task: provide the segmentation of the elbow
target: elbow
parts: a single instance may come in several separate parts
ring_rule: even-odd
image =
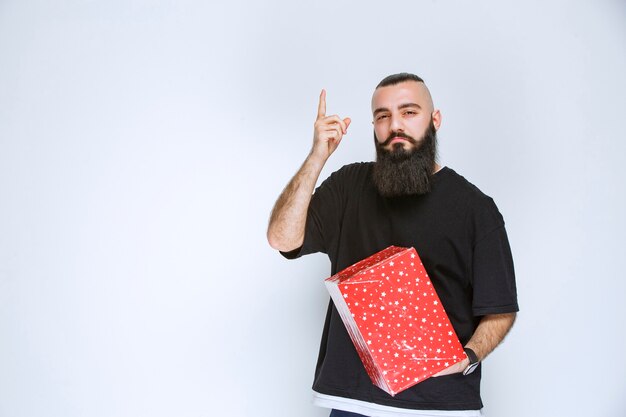
[[[289,252],[294,250],[302,246],[303,238],[293,241],[286,238],[277,233],[271,228],[269,228],[266,235],[269,245],[274,249],[283,252]]]
[[[284,251],[284,243],[279,234],[278,234],[270,227],[267,232],[266,236],[269,244],[273,249],[280,251]]]
[[[269,230],[268,229],[267,236],[267,240],[270,246],[271,247],[276,250],[281,250],[280,248],[282,247],[280,243],[280,240]]]

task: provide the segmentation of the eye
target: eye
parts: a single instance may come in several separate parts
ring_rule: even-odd
[[[417,112],[413,110],[408,110],[403,114],[411,116],[416,115],[417,115]]]
[[[382,120],[389,117],[387,114],[382,114],[376,117],[376,119],[377,121]]]

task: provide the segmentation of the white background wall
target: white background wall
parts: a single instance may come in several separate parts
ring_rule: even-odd
[[[0,1],[0,416],[326,416],[328,411],[310,406],[310,387],[328,297],[322,284],[330,265],[322,254],[287,263],[265,243],[265,227],[273,202],[309,150],[319,90],[327,88],[329,112],[352,117],[350,132],[323,172],[323,178],[347,162],[373,159],[369,101],[374,86],[387,74],[408,70],[425,78],[445,119],[440,133],[441,161],[461,173],[495,199],[506,219],[516,265],[521,313],[509,338],[484,364],[483,394],[486,416],[626,416],[626,367],[623,360],[626,281],[623,270],[626,224],[624,219],[626,75],[626,3],[622,1],[400,1],[230,2],[121,0]]]

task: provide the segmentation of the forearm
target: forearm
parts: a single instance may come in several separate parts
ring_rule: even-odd
[[[465,346],[473,350],[480,361],[484,360],[487,355],[493,351],[504,338],[512,326],[517,313],[508,313],[506,314],[501,314],[487,315],[482,318],[472,337]],[[445,369],[434,376],[443,376],[463,372],[469,364],[468,357],[462,361],[457,363],[450,367]]]
[[[349,118],[341,119],[338,115],[326,116],[326,91],[321,90],[317,118],[314,125],[313,145],[310,153],[299,170],[283,191],[276,202],[271,214],[267,232],[268,241],[273,248],[285,252],[299,248],[304,240],[307,212],[317,180],[325,163],[338,146],[342,138],[346,133],[351,121]]]
[[[499,314],[487,315],[483,317],[471,338],[465,347],[472,349],[481,361],[485,359],[502,341],[512,326],[515,320],[516,313],[507,313],[505,314]]]
[[[308,207],[317,181],[326,160],[325,158],[311,153],[304,162],[300,169],[287,185],[277,200],[271,214],[267,234],[269,244],[275,249],[283,251],[289,251],[299,247],[303,244]]]

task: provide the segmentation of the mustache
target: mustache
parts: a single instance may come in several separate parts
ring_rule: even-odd
[[[412,137],[402,132],[392,132],[386,140],[382,143],[380,143],[380,146],[383,147],[387,146],[394,138],[400,137],[405,139],[412,144],[417,144],[417,141]]]

